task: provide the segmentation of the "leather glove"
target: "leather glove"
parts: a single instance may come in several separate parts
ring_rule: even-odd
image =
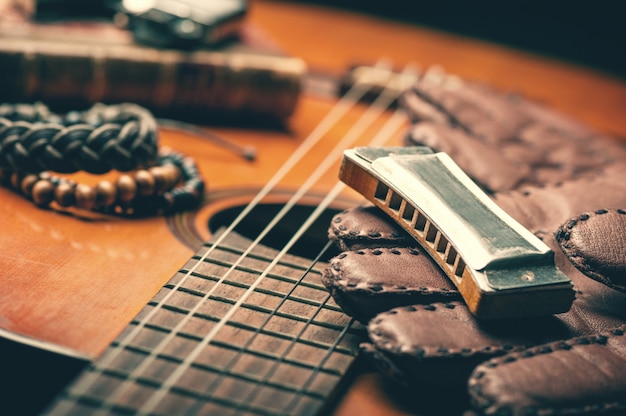
[[[364,206],[335,215],[328,233],[344,252],[331,260],[322,280],[344,311],[367,324],[370,341],[361,348],[386,374],[409,386],[439,383],[443,386],[465,385],[474,411],[487,414],[536,415],[626,412],[626,210],[626,147],[619,141],[598,134],[579,123],[526,99],[440,73],[423,78],[403,98],[403,106],[413,123],[405,144],[424,144],[449,154],[503,209],[553,249],[557,266],[572,280],[577,296],[569,312],[537,318],[480,321],[469,313],[455,287],[418,244],[375,206]]]

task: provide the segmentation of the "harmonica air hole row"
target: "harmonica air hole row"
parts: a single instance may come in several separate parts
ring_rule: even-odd
[[[374,198],[389,209],[389,213],[394,216],[410,225],[415,231],[416,236],[420,242],[427,244],[431,248],[433,253],[437,253],[440,261],[438,262],[450,276],[454,276],[460,279],[465,271],[465,263],[459,255],[457,250],[440,231],[418,208],[414,206],[407,200],[391,189],[384,182],[378,181],[374,193]]]

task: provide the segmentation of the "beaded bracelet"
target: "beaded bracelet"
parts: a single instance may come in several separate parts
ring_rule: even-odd
[[[124,104],[109,106],[98,104],[83,113],[71,112],[62,117],[50,112],[45,105],[0,104],[0,182],[20,192],[40,207],[55,205],[61,208],[73,207],[121,215],[144,215],[156,213],[169,213],[193,208],[204,195],[204,183],[193,160],[169,149],[158,150],[158,135],[157,124],[150,112],[135,104]],[[79,184],[72,180],[53,175],[49,172],[74,173],[80,171],[101,175],[113,170],[124,172],[115,182],[104,180],[94,186]]]
[[[5,170],[0,170],[0,182],[21,193],[40,207],[55,205],[61,208],[75,207],[81,209],[96,211],[110,214],[139,216],[157,213],[166,214],[193,208],[198,204],[204,193],[204,183],[193,160],[169,149],[163,149],[155,166],[135,171],[131,174],[122,174],[115,181],[103,180],[93,186],[77,183],[73,180],[53,175],[48,172],[41,172],[36,174]]]

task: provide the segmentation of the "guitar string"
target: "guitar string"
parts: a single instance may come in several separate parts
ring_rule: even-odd
[[[362,93],[362,88],[357,88],[357,94],[352,93],[354,94],[351,95],[350,90],[349,92],[342,100],[335,107],[328,116],[319,124],[317,129],[312,133],[311,134],[307,140],[305,140],[305,143],[310,144],[312,139],[313,140],[320,140],[316,137],[319,136],[321,137],[323,133],[321,133],[321,131],[326,129],[324,122],[325,121],[326,121],[328,125],[330,123],[331,125],[335,123],[336,122],[335,118],[340,118],[342,114],[346,112],[345,105],[346,100],[348,101],[352,101],[356,102],[352,97],[355,95],[361,95],[365,93],[363,91]],[[274,178],[285,176],[282,173],[290,170],[291,165],[295,165],[296,161],[300,159],[301,158],[296,157],[292,157],[291,161],[293,162],[289,163],[285,163],[284,167],[287,166],[288,168],[283,169],[276,174]],[[124,339],[118,343],[118,346],[119,350],[123,349],[124,345],[128,345],[130,339],[132,339],[134,334],[130,334]],[[305,145],[300,147],[300,149],[304,149],[304,151],[300,153],[306,154],[312,145]],[[143,322],[142,322],[134,329],[136,330],[140,327],[144,325],[150,318],[149,316],[144,318]],[[267,189],[271,189],[274,186],[273,183],[278,181],[270,181],[268,184]],[[214,331],[208,335],[210,335],[211,336],[207,337],[207,344],[213,336],[213,334],[217,332],[218,331]],[[168,299],[163,299],[160,303],[153,311],[157,310],[159,306],[160,306]],[[257,200],[261,200],[263,196],[264,192],[262,192],[258,195],[262,195],[255,199]],[[106,366],[106,362],[104,363],[99,363],[99,366]],[[112,361],[113,357],[109,356],[107,361]],[[344,108],[342,109],[340,104],[344,102]],[[223,322],[225,322],[228,318],[229,317],[225,317],[222,321]],[[232,310],[236,309],[239,305],[235,305]],[[250,291],[254,290],[254,286],[248,290]],[[170,294],[174,292],[176,289],[175,287],[170,293]],[[211,250],[209,250],[209,252],[205,253],[205,257],[206,257]],[[246,215],[248,213],[242,213],[242,217]],[[223,233],[222,238],[223,240],[223,237],[228,233]],[[189,314],[189,315],[193,315],[193,311],[192,310]],[[175,328],[172,332],[172,333],[177,332]],[[219,239],[218,241],[214,247],[218,245],[219,243]],[[267,227],[270,228],[274,225],[271,225]],[[245,258],[245,254],[241,256]],[[181,282],[176,286],[180,286]],[[358,87],[359,85],[358,84],[354,87]],[[215,285],[218,286],[219,282]],[[239,302],[240,305],[243,302]],[[254,204],[251,203],[249,206]],[[339,108],[341,110],[336,110]],[[153,403],[159,403],[157,402],[159,401],[155,402]],[[223,324],[219,326],[223,326]],[[200,261],[198,264],[201,263]],[[269,267],[273,267],[273,264],[272,266]],[[155,352],[152,353],[155,354]],[[147,407],[150,408],[150,406]],[[333,116],[334,113],[334,118]]]
[[[334,351],[339,343],[347,333],[348,329],[354,324],[355,320],[351,319],[342,332],[337,338],[332,347],[328,349],[325,356],[317,365],[314,371],[310,374],[308,379],[299,389],[285,409],[285,413],[289,413],[290,410],[294,408],[304,393],[310,386]],[[406,116],[402,110],[396,109],[391,117],[377,136],[371,141],[370,146],[379,146],[385,144],[390,137],[393,137],[393,133],[395,132],[403,126],[406,120]],[[339,183],[343,188],[346,184]]]
[[[266,317],[264,321],[260,326],[256,327],[253,335],[247,339],[246,343],[239,348],[223,369],[219,370],[219,377],[212,381],[204,390],[204,394],[209,394],[217,389],[221,382],[225,380],[227,376],[233,376],[233,367],[243,355],[246,350],[248,350],[252,342],[270,320],[292,295],[318,262],[320,258],[331,246],[332,242],[328,241],[306,269],[302,273],[298,280],[291,285],[289,291],[282,296],[280,301]],[[326,296],[326,298],[320,302],[314,314],[307,319],[304,324],[304,330],[308,327],[317,315],[319,311],[324,307],[330,296]],[[189,409],[188,414],[195,414],[204,403],[196,402],[193,407]],[[285,351],[283,355],[275,358],[282,361],[289,351]],[[234,409],[238,409],[239,405],[236,404],[229,406]],[[262,380],[255,383],[257,386],[261,383],[266,383],[266,381]],[[301,333],[295,336],[299,338]],[[292,345],[290,344],[287,349]],[[239,402],[241,403],[241,397]]]
[[[299,280],[294,283],[289,291],[283,295],[278,305],[267,315],[262,323],[256,327],[254,333],[249,337],[245,343],[238,348],[237,352],[224,367],[223,369],[219,370],[219,375],[205,390],[205,392],[212,391],[224,380],[226,375],[230,374],[234,366],[277,312],[307,275],[313,266],[317,263],[317,259],[312,262],[307,270],[305,270]],[[395,133],[406,120],[406,117],[401,110],[397,109],[392,115],[374,138],[370,141],[370,146],[376,146],[384,143]],[[315,221],[333,201],[335,201],[338,195],[346,186],[342,183],[338,182],[335,189],[331,191],[323,201],[318,204],[318,209],[310,214],[311,221]],[[284,360],[288,351],[281,356],[277,357],[277,363]],[[330,244],[321,250],[320,255],[329,248]],[[311,320],[309,320],[302,330],[307,328]],[[301,337],[300,333],[292,342]],[[317,308],[321,309],[325,303],[323,303]],[[262,380],[261,383],[268,382]]]
[[[316,257],[295,282],[290,285],[290,289],[282,296],[279,302],[266,316],[263,322],[255,328],[254,333],[248,338],[244,344],[239,347],[234,355],[219,372],[218,377],[211,382],[204,390],[205,393],[214,391],[219,387],[220,383],[226,379],[226,376],[232,376],[233,372],[233,368],[239,361],[245,351],[249,350],[252,343],[267,324],[276,314],[279,309],[284,305],[287,300],[291,298],[295,290],[300,286],[303,281],[309,274],[313,268],[319,261],[320,258],[330,247],[333,243],[329,240],[319,252]],[[306,321],[304,328],[307,328],[314,317],[327,301],[328,297],[320,303],[315,314]],[[189,410],[189,414],[195,414],[197,409],[203,403],[197,403]],[[282,360],[285,358],[279,356],[278,359]]]
[[[330,168],[339,158],[341,154],[351,143],[362,135],[365,131],[389,106],[401,93],[400,87],[396,90],[387,87],[380,93],[372,104],[325,158],[322,162],[300,187],[271,222],[267,226],[226,273],[223,278],[230,274],[276,224],[293,207]],[[189,367],[201,352],[232,317],[239,308],[255,290],[271,270],[295,243],[314,222],[312,214],[303,224],[255,281],[238,300],[213,327],[196,347],[185,358],[170,375],[139,409],[139,414],[150,414]],[[177,327],[182,327],[183,322],[195,313],[199,306],[208,299],[215,286],[186,316]],[[336,198],[342,187],[337,187],[324,199],[323,203],[331,203],[326,201],[329,197]],[[323,210],[319,205],[314,212],[316,217],[320,215]],[[172,338],[175,334],[171,332],[160,345],[164,344],[168,338]],[[413,71],[409,67],[402,74],[408,74]]]
[[[262,386],[266,385],[277,370],[314,320],[331,298],[330,293],[307,321],[303,327],[290,343],[283,353],[274,360],[271,368],[266,372],[264,378],[257,383],[255,387],[237,406],[238,414],[246,410],[246,404],[250,405],[256,397],[260,393]],[[348,329],[354,324],[354,319],[350,319],[349,323],[342,330],[330,347],[326,349],[326,353],[313,369],[307,379],[297,391],[291,401],[284,410],[285,415],[297,405],[298,401],[307,390],[344,337],[348,333]],[[406,116],[402,110],[396,109],[392,115],[369,144],[369,146],[379,146],[387,142],[389,138],[393,136],[406,121]],[[343,182],[338,182],[328,196],[319,205],[319,211],[309,214],[313,222],[328,208],[346,186]],[[302,281],[332,243],[328,242],[323,248],[299,281]],[[270,316],[264,321],[263,326],[269,322]],[[272,315],[279,309],[280,305],[273,310]],[[258,328],[254,335],[259,333],[262,328]],[[283,299],[283,302],[289,297],[288,293]],[[237,355],[234,359],[241,356]]]
[[[371,88],[368,84],[361,83],[358,78],[352,87],[345,93],[288,159],[226,229],[196,264],[201,264],[204,258],[208,257],[234,229],[280,182],[338,122],[342,117],[360,101]],[[129,344],[138,336],[145,325],[182,285],[186,277],[195,271],[195,266],[170,291],[133,329],[119,340],[116,349],[110,350],[97,363],[98,367],[107,368]],[[108,397],[108,405],[104,403],[100,410],[103,412],[111,406],[123,392],[124,381]],[[82,379],[81,390],[88,391],[98,378],[94,376],[89,379]],[[225,275],[214,285],[214,289],[223,282],[227,276]],[[380,68],[387,65],[381,61],[374,66]],[[245,257],[249,253],[245,253],[240,257]],[[213,289],[206,297],[213,293]],[[196,311],[190,311],[191,315]]]

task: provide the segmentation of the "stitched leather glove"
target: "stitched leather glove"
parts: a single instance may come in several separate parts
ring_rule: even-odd
[[[332,259],[322,279],[339,305],[349,314],[368,324],[370,341],[361,348],[387,374],[407,385],[441,383],[446,386],[465,384],[474,411],[488,414],[527,415],[626,412],[626,210],[626,149],[621,142],[600,135],[576,122],[522,98],[493,91],[487,87],[440,74],[430,74],[405,95],[403,105],[414,123],[406,138],[406,144],[424,144],[449,154],[501,207],[554,250],[558,267],[572,280],[577,296],[569,312],[538,318],[481,321],[470,314],[454,286],[412,238],[374,206],[361,207],[336,215],[328,233],[345,252]]]

